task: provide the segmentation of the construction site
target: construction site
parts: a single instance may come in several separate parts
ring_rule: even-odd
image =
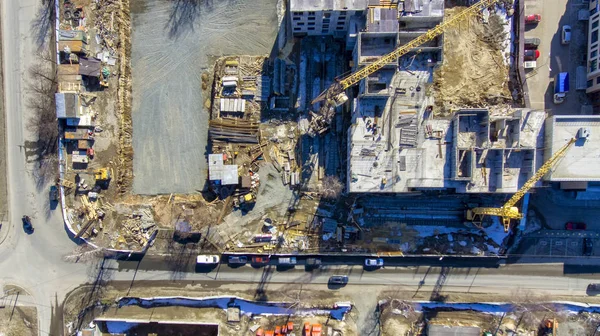
[[[109,248],[140,251],[156,238],[163,243],[182,233],[203,238],[197,249],[254,253],[341,252],[498,255],[506,251],[509,230],[526,225],[526,193],[539,186],[559,180],[542,178],[572,145],[571,139],[584,139],[578,130],[548,132],[546,112],[527,108],[519,81],[513,4],[509,1],[462,2],[357,0],[344,6],[328,0],[266,1],[251,6],[240,0],[233,6],[205,3],[147,3],[143,1],[70,1],[61,2],[61,30],[56,42],[60,58],[56,116],[61,120],[61,173],[57,181],[64,193],[65,215],[75,236]],[[260,34],[249,34],[247,26],[258,21]],[[227,16],[228,27],[218,28],[211,24]],[[175,55],[162,45],[187,48]],[[555,144],[550,151],[542,149],[551,138]],[[226,40],[218,37],[219,28],[228,31]],[[586,141],[587,150],[596,150],[592,141]],[[594,176],[581,176],[580,180],[593,181]],[[169,245],[158,243],[150,251]]]

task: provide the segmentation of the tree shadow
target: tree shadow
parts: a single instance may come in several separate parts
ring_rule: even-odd
[[[40,6],[35,18],[31,21],[31,29],[32,35],[39,49],[43,49],[50,32],[54,25],[56,15],[55,8],[55,0],[41,0]]]
[[[177,39],[183,34],[188,31],[194,31],[194,25],[197,19],[200,17],[201,9],[213,7],[213,0],[175,0],[172,4],[172,10],[169,16],[169,19],[165,27],[168,31],[169,38]]]
[[[29,96],[26,105],[32,112],[27,122],[27,127],[37,137],[21,144],[21,150],[25,150],[26,161],[35,163],[32,173],[36,182],[36,187],[38,191],[42,190],[46,185],[56,177],[58,170],[58,164],[56,156],[58,149],[59,130],[56,115],[55,97],[58,87],[57,73],[49,51],[44,51],[38,54],[37,60],[28,70],[28,80],[26,90]]]

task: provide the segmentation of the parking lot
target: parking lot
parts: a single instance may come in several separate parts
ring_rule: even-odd
[[[564,231],[542,230],[521,240],[520,246],[516,254],[532,256],[572,257],[584,256],[584,238],[588,238],[592,240],[593,246],[591,256],[600,256],[600,233],[587,231]]]
[[[588,3],[581,0],[525,0],[525,15],[539,14],[543,17],[538,25],[527,25],[525,29],[525,38],[539,37],[541,42],[538,48],[540,56],[537,60],[537,69],[526,69],[526,81],[528,86],[531,108],[545,110],[551,114],[564,115],[581,114],[581,105],[587,103],[587,97],[584,90],[576,91],[576,66],[586,66],[587,21],[578,21],[577,16],[579,10],[588,8]],[[570,90],[564,103],[557,105],[553,104],[553,84],[554,76],[561,72],[569,72],[570,84]],[[561,45],[561,30],[564,25],[569,25],[573,28],[571,42],[567,45]]]

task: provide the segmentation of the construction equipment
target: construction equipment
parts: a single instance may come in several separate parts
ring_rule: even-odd
[[[512,219],[521,219],[523,216],[515,205],[564,155],[570,147],[575,143],[576,139],[572,138],[562,147],[548,159],[532,177],[500,208],[493,208],[477,207],[466,211],[466,219],[479,227],[485,215],[489,215],[501,217],[504,227],[505,232],[508,232],[510,225]]]
[[[552,319],[547,319],[542,322],[539,329],[538,335],[551,336],[556,336],[558,327],[558,323],[555,317]]]
[[[75,187],[75,183],[71,181],[60,178],[59,177],[57,184],[62,186],[65,188],[71,189]]]
[[[96,169],[93,171],[95,180],[98,181],[109,181],[111,178],[111,171],[107,168],[99,168],[101,169]]]
[[[344,92],[347,89],[355,85],[365,78],[379,70],[388,64],[393,63],[400,57],[408,53],[412,50],[444,33],[446,29],[456,26],[464,20],[478,13],[483,9],[495,4],[500,0],[482,0],[477,3],[437,25],[437,26],[380,58],[376,61],[366,66],[335,82],[311,102],[311,105],[321,101],[325,101],[318,114],[314,115],[311,121],[311,129],[308,133],[313,136],[317,134],[321,134],[328,129],[334,114],[334,108],[346,102],[348,98]]]

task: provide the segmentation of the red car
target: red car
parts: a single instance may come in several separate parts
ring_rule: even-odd
[[[565,229],[568,230],[586,230],[586,225],[585,223],[577,222],[567,222],[565,225]]]
[[[536,24],[540,22],[541,20],[541,15],[539,14],[531,14],[533,15],[526,16],[525,19],[525,24]]]
[[[253,264],[267,264],[270,262],[270,258],[267,256],[254,256],[256,257],[252,257],[251,262]]]
[[[540,51],[538,50],[525,50],[524,53],[524,61],[533,61],[537,60],[540,56]]]

